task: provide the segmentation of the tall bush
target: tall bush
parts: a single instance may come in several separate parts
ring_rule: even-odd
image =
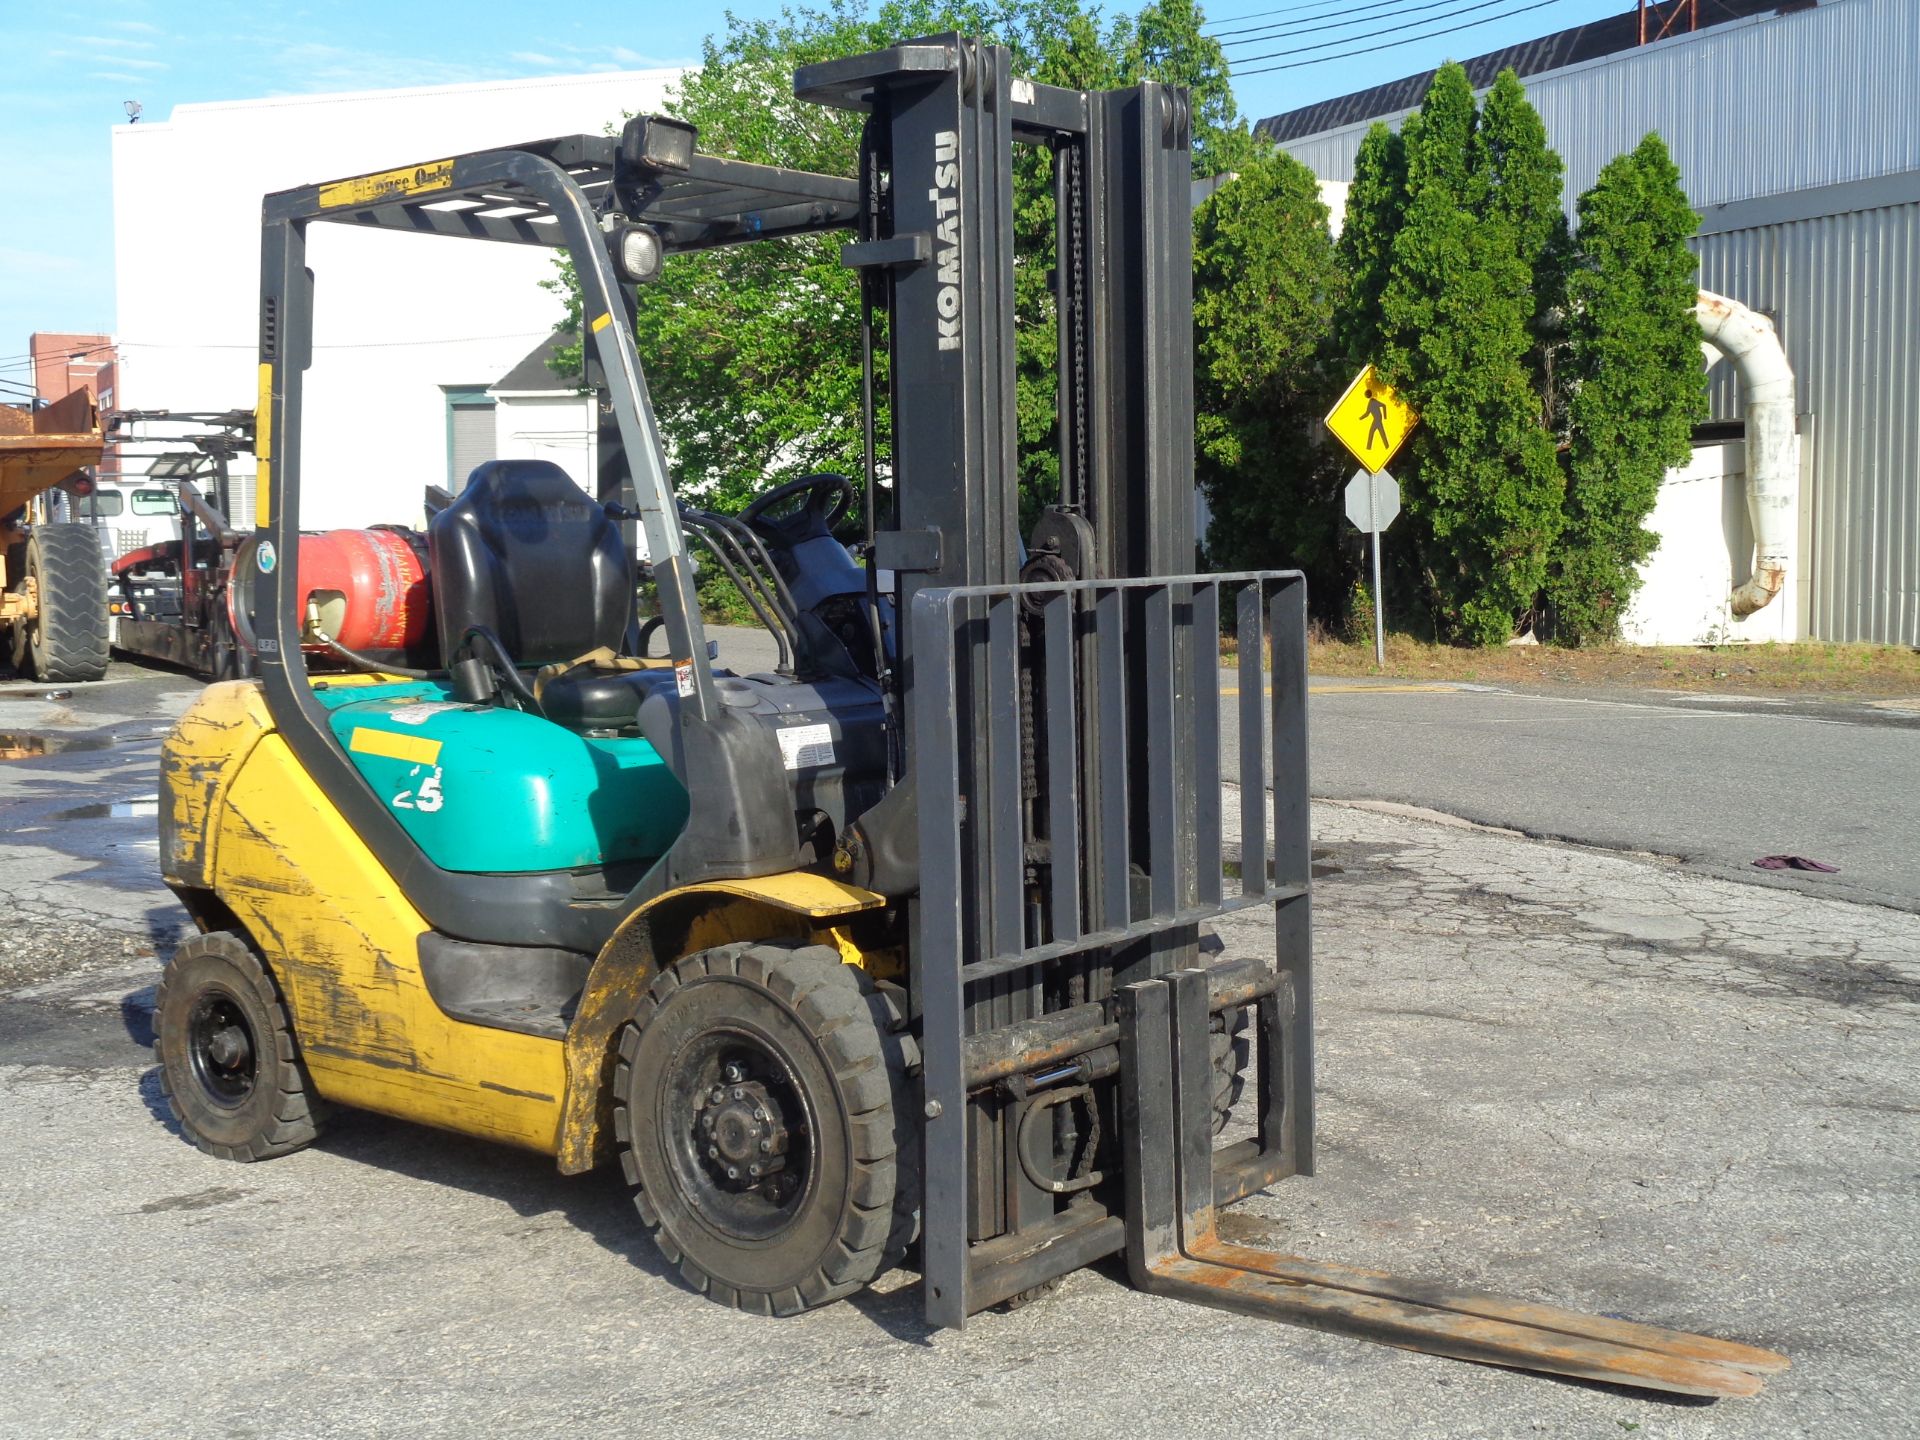
[[[1380,300],[1380,367],[1423,417],[1400,467],[1412,545],[1441,632],[1471,644],[1500,644],[1531,611],[1546,581],[1550,550],[1558,535],[1564,486],[1551,437],[1542,426],[1539,392],[1528,361],[1535,344],[1534,280],[1507,171],[1521,168],[1492,162],[1464,68],[1451,63],[1438,70],[1419,111],[1403,128],[1407,173],[1405,219],[1393,240],[1390,272]]]
[[[1665,471],[1689,459],[1691,430],[1707,413],[1696,316],[1697,262],[1685,243],[1699,226],[1663,140],[1650,133],[1636,149],[1609,162],[1577,204],[1579,222],[1567,285],[1570,392],[1565,528],[1548,588],[1558,636],[1578,644],[1613,638],[1639,579],[1635,568],[1653,553],[1658,538],[1645,527]]]
[[[1311,171],[1288,155],[1274,150],[1254,160],[1205,202],[1194,217],[1194,340],[1197,476],[1214,515],[1207,541],[1209,561],[1226,569],[1296,564],[1308,572],[1310,596],[1341,597],[1347,588],[1340,556],[1338,487],[1344,474],[1316,439],[1326,372],[1322,363],[1340,281],[1326,209]]]

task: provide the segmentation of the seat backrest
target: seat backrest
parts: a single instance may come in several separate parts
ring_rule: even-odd
[[[450,663],[469,626],[489,626],[517,663],[531,666],[572,659],[602,645],[620,648],[633,604],[633,572],[619,529],[596,502],[557,465],[545,460],[493,460],[476,467],[458,499],[431,519],[429,529],[430,571],[443,663]]]

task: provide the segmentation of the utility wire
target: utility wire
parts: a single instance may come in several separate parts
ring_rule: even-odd
[[[1249,47],[1296,36],[1362,25],[1377,25],[1388,19],[1395,20],[1451,4],[1456,4],[1458,0],[1430,0],[1426,3],[1395,10],[1402,0],[1377,0],[1373,4],[1357,7],[1347,18],[1318,25],[1299,27],[1273,27],[1272,31],[1223,45],[1223,50]],[[1363,12],[1393,9],[1392,16],[1367,15]],[[1437,15],[1434,21],[1450,17]],[[1448,14],[1463,13],[1455,11]]]
[[[1204,31],[1220,24],[1236,24],[1241,21],[1276,15],[1296,13],[1305,10],[1314,10],[1329,14],[1341,8],[1338,3],[1329,4],[1329,0],[1310,0],[1306,3],[1224,17],[1201,26]],[[1216,39],[1220,33],[1240,33],[1236,31],[1215,32]]]
[[[18,368],[22,365],[29,365],[45,360],[73,359],[111,349],[112,342],[63,352],[50,352],[44,355],[36,355],[32,352],[25,352],[15,355],[0,357],[0,368]]]
[[[1443,37],[1556,4],[1563,0],[1535,0],[1535,2],[1506,12],[1416,35],[1406,36],[1374,46],[1350,50],[1316,59],[1233,72],[1235,79],[1315,65],[1396,48],[1419,41]],[[1276,59],[1328,49],[1346,42],[1332,41],[1312,46],[1276,52],[1261,56],[1247,57],[1247,63]],[[1454,14],[1464,14],[1483,9],[1502,0],[1482,0],[1481,4],[1466,7]]]

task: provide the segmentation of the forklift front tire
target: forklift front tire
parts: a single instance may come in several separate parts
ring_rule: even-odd
[[[323,1130],[327,1113],[298,1058],[287,1010],[272,977],[248,945],[230,932],[211,932],[185,941],[164,969],[155,1004],[155,1049],[162,1088],[186,1138],[206,1153],[232,1161],[258,1161],[288,1153],[310,1144]]]
[[[918,1054],[889,998],[829,947],[771,943],[727,945],[685,957],[656,976],[621,1038],[615,1077],[615,1130],[621,1162],[643,1221],[690,1286],[717,1301],[756,1314],[787,1315],[824,1305],[862,1289],[903,1253],[912,1236],[919,1185],[908,1076]]]

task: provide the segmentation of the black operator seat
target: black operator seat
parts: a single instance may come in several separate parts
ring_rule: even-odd
[[[431,518],[428,535],[431,583],[442,656],[450,664],[471,626],[490,628],[519,667],[565,665],[603,647],[617,653],[625,638],[634,594],[634,573],[617,524],[557,464],[540,460],[493,460],[477,466],[457,500]],[[672,682],[670,671],[598,673],[584,666],[541,686],[542,709],[549,719],[578,728],[616,728],[633,724],[641,701],[656,684]]]

